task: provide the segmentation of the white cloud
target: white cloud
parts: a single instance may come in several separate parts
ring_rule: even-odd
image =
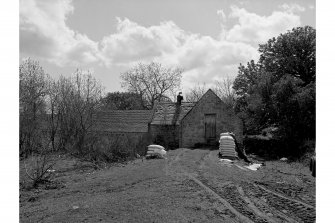
[[[271,15],[267,16],[261,16],[247,11],[243,8],[239,8],[233,5],[231,8],[230,18],[237,18],[239,22],[235,25],[224,35],[228,41],[243,42],[252,44],[257,45],[265,42],[269,39],[287,31],[301,24],[299,16],[287,11],[274,11]]]
[[[221,39],[225,39],[226,37],[226,27],[227,17],[223,10],[217,10],[217,14],[221,19],[221,28],[220,37]]]
[[[296,13],[305,11],[305,8],[304,7],[299,5],[295,3],[287,4],[285,3],[282,5],[278,7],[290,13]]]
[[[238,7],[232,7],[228,18],[222,9],[217,11],[222,21],[220,38],[216,38],[188,32],[180,28],[172,21],[165,21],[158,24],[146,27],[127,19],[116,18],[117,27],[116,32],[104,37],[98,42],[93,41],[86,36],[71,29],[66,23],[67,16],[75,11],[70,0],[21,0],[20,5],[20,50],[22,57],[31,56],[62,66],[72,65],[76,66],[87,65],[94,62],[96,66],[102,66],[110,68],[127,69],[138,62],[158,61],[167,66],[179,66],[185,69],[182,84],[184,89],[198,83],[210,83],[225,76],[235,76],[240,63],[245,63],[252,59],[257,60],[259,55],[257,51],[258,44],[267,40],[300,24],[300,17],[287,9],[283,11],[276,11],[268,16],[261,16]],[[236,24],[229,29],[226,25],[228,19],[237,20]]]
[[[212,81],[214,77],[222,75],[229,75],[236,73],[236,69],[239,63],[244,63],[251,59],[257,59],[258,53],[256,48],[248,44],[239,42],[232,42],[223,40],[215,39],[209,36],[203,36],[186,32],[170,21],[161,23],[156,26],[145,27],[133,22],[128,19],[117,19],[117,32],[103,39],[101,44],[102,48],[102,54],[106,65],[109,66],[119,65],[128,67],[138,62],[148,62],[154,60],[169,66],[179,66],[185,69],[183,81],[183,86],[186,87],[199,82],[208,82]]]
[[[67,16],[74,11],[71,1],[67,0],[45,0],[41,1],[29,0],[20,0],[20,51],[24,54],[47,60],[48,61],[63,66],[71,64],[76,65],[93,62],[98,60],[98,44],[90,39],[85,35],[76,32],[70,29],[66,24]]]
[[[221,17],[223,23],[225,23],[227,18],[224,12],[222,11],[224,10],[217,10],[217,14]]]
[[[185,40],[187,34],[172,22],[163,22],[156,26],[145,27],[133,22],[126,18],[123,20],[117,17],[117,32],[109,36],[103,38],[101,42],[101,51],[104,58],[104,62],[108,65],[118,64],[119,65],[126,65],[131,62],[144,61],[150,61],[155,58],[164,56],[166,54],[175,54],[179,47]]]

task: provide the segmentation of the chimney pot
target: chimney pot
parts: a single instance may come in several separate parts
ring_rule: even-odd
[[[177,105],[181,105],[182,99],[183,101],[183,96],[181,94],[183,93],[181,92],[180,91],[177,97]]]

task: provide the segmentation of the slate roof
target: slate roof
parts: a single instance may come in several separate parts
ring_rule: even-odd
[[[148,126],[151,121],[153,112],[152,110],[110,110],[108,111],[99,111],[94,115],[94,119],[96,124],[94,128],[96,131],[117,132],[148,132]]]
[[[160,102],[155,106],[154,111],[153,118],[151,124],[156,125],[172,125],[174,124],[179,125],[184,116],[193,108],[196,103],[194,102],[184,102],[179,106],[177,106],[177,104],[173,102]]]

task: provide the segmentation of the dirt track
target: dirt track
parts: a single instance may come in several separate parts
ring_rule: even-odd
[[[307,167],[296,166],[280,162],[266,162],[266,166],[256,172],[249,170],[243,169],[244,162],[237,162],[236,165],[227,166],[220,163],[217,157],[219,151],[179,149],[168,152],[168,159],[162,160],[137,160],[127,165],[94,172],[90,169],[84,170],[71,168],[63,171],[64,167],[58,166],[56,180],[63,183],[64,187],[51,190],[42,190],[35,192],[22,192],[20,200],[20,222],[315,222],[315,179],[311,177]]]

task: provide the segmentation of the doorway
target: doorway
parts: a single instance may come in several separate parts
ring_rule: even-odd
[[[210,144],[215,143],[216,135],[216,114],[205,114],[205,138],[207,142],[208,143]]]

